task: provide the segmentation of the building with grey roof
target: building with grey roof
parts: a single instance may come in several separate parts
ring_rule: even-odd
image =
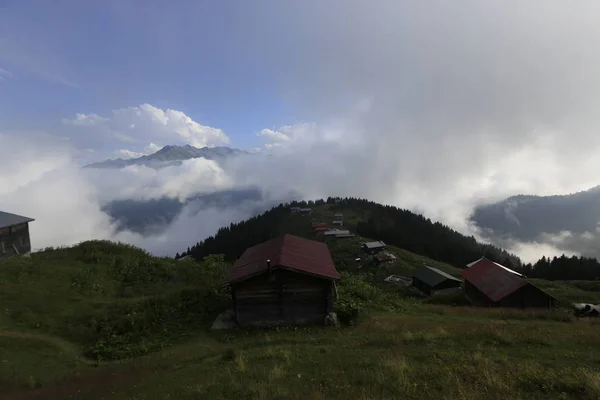
[[[31,246],[29,230],[29,223],[35,219],[18,215],[0,211],[0,259],[14,255],[30,253],[31,249]]]
[[[326,236],[336,236],[336,237],[340,235],[349,235],[351,234],[349,230],[332,229],[332,230],[325,231],[324,234]]]
[[[455,288],[460,288],[462,281],[458,278],[436,268],[428,266],[422,266],[413,270],[412,277],[413,286],[425,294],[430,295],[437,291]]]
[[[362,243],[362,250],[370,254],[375,254],[379,252],[380,251],[385,249],[386,245],[383,241],[376,241],[372,242]]]

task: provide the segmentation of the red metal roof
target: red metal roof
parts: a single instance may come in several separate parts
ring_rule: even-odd
[[[318,231],[326,231],[327,229],[327,227],[323,226],[318,226],[313,228],[315,229],[313,230]]]
[[[267,260],[270,260],[271,268],[283,268],[306,273],[330,279],[339,279],[340,276],[336,269],[326,244],[321,242],[306,239],[286,234],[279,237],[246,249],[242,255],[234,264],[226,281],[230,284],[262,273],[267,270]]]
[[[482,258],[471,264],[468,268],[462,271],[463,277],[476,287],[492,301],[496,302],[517,290],[528,283],[525,278],[509,269],[486,258]]]

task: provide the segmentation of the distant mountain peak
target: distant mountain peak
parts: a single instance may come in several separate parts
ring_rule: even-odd
[[[135,158],[127,159],[117,158],[89,164],[84,168],[109,169],[117,169],[126,167],[132,165],[143,165],[155,168],[160,168],[172,165],[179,165],[182,161],[195,158],[204,158],[210,160],[220,160],[244,154],[251,154],[243,150],[227,147],[218,146],[214,147],[206,147],[198,148],[188,144],[184,145],[166,145],[154,153]]]

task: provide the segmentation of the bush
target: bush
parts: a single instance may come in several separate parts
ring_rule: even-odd
[[[356,323],[361,314],[366,310],[378,312],[404,312],[415,303],[414,300],[404,298],[394,293],[388,293],[368,282],[365,277],[342,272],[342,276],[337,289],[338,296],[337,297],[335,310],[338,316],[339,321],[343,323]]]
[[[336,306],[336,311],[338,319],[340,323],[349,324],[355,324],[362,310],[362,307],[360,303],[350,298],[345,297],[338,300]]]
[[[93,330],[96,334],[92,344],[87,349],[86,356],[100,360],[112,360],[139,355],[161,348],[178,336],[193,329],[201,327],[213,319],[219,311],[223,309],[229,300],[227,295],[211,291],[207,292],[194,289],[187,289],[158,297],[153,297],[134,303],[118,303],[112,306],[105,315],[93,321]]]

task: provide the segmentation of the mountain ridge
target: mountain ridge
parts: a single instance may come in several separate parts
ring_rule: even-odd
[[[499,246],[504,239],[530,242],[549,243],[561,250],[574,252],[589,256],[600,257],[600,252],[595,243],[599,240],[600,218],[600,186],[595,186],[590,189],[569,194],[543,196],[519,194],[494,203],[482,205],[475,208],[469,218],[473,223],[481,229],[483,234]]]
[[[158,168],[175,165],[179,165],[185,160],[197,158],[204,158],[210,160],[220,161],[228,158],[252,153],[240,149],[223,146],[206,147],[198,148],[188,144],[183,146],[173,145],[166,145],[154,153],[134,158],[125,159],[121,158],[105,160],[88,164],[83,168],[108,169],[118,169],[133,165],[141,165]]]

